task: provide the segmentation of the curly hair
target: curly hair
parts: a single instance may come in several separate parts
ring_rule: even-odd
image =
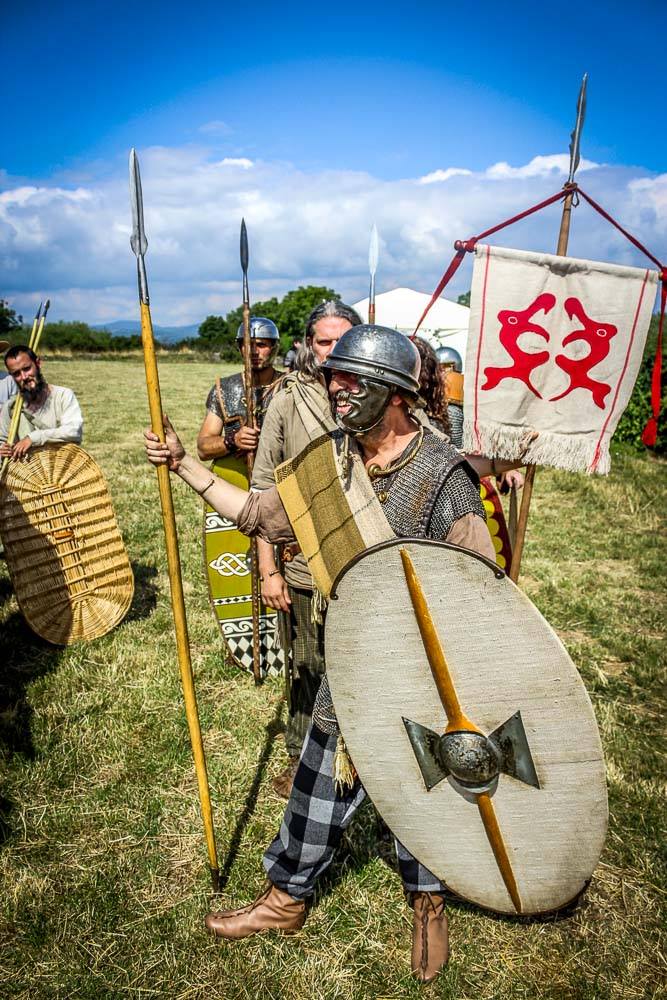
[[[443,383],[440,372],[439,364],[434,350],[426,340],[418,337],[413,341],[421,357],[420,384],[420,394],[426,403],[426,410],[429,417],[445,434],[451,436],[451,429]]]

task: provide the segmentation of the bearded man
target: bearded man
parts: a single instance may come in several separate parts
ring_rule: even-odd
[[[403,335],[385,327],[358,325],[344,333],[321,366],[327,380],[336,425],[358,449],[368,476],[367,486],[379,500],[388,523],[398,537],[421,537],[447,541],[471,549],[492,560],[494,552],[486,526],[477,476],[465,459],[448,441],[420,423],[413,415],[418,400],[420,360],[416,347]],[[353,771],[350,785],[337,784],[333,768],[340,734],[326,677],[320,686],[283,821],[278,834],[263,856],[270,886],[252,903],[241,908],[207,914],[206,927],[220,938],[235,940],[272,929],[287,932],[298,931],[305,921],[307,900],[313,895],[317,879],[331,862],[340,839],[367,794]],[[241,531],[262,534],[269,542],[289,537],[290,527],[275,488],[248,496],[207,476],[207,471],[186,454],[170,427],[164,445],[150,432],[146,432],[148,459],[155,464],[165,463],[221,513],[236,520]],[[412,973],[420,982],[431,982],[449,958],[449,944],[442,883],[396,841],[400,873],[413,909]]]
[[[252,489],[264,491],[274,486],[274,471],[283,462],[295,457],[316,438],[335,429],[326,386],[320,368],[343,334],[362,321],[355,310],[338,300],[321,302],[311,313],[306,324],[305,343],[296,359],[296,370],[283,378],[266,412],[253,467]],[[309,725],[318,688],[325,671],[322,616],[313,582],[304,557],[295,544],[283,548],[284,576],[277,563],[274,546],[259,539],[257,544],[262,600],[264,604],[290,616],[292,665],[290,709],[285,732],[285,746],[289,760],[288,767],[273,780],[274,790],[285,799],[289,797],[304,738]]]
[[[16,345],[8,349],[4,356],[5,367],[17,386],[19,396],[11,399],[2,409],[0,416],[0,457],[10,457],[14,460],[23,460],[32,447],[50,443],[81,442],[83,430],[83,416],[74,392],[69,388],[48,384],[41,371],[41,359],[26,345]],[[12,445],[7,440],[14,407],[18,398],[22,398],[22,407],[16,442]]]
[[[257,448],[260,427],[275,383],[280,376],[274,365],[279,345],[279,332],[272,320],[262,317],[252,317],[250,321],[251,355],[255,401],[255,417],[257,426],[252,427],[247,424],[246,391],[243,371],[224,378],[218,378],[209,392],[206,402],[206,414],[197,438],[197,451],[200,459],[204,461],[230,455],[244,456]],[[244,351],[242,323],[238,329],[236,343],[243,358]]]

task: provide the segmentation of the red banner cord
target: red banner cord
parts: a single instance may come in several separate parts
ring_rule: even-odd
[[[440,296],[460,265],[466,252],[473,252],[478,241],[487,237],[560,200],[564,199],[573,188],[568,186],[549,198],[493,227],[466,241],[457,240],[454,245],[457,252],[444,273],[430,300],[420,318],[410,339],[414,339],[421,325],[435,302]]]
[[[457,240],[454,245],[456,253],[445,271],[412,334],[411,339],[415,338],[423,322],[430,310],[458,269],[466,253],[472,253],[478,242],[564,198],[571,193],[578,193],[596,211],[659,268],[662,285],[660,314],[658,336],[651,380],[651,401],[652,415],[642,432],[642,441],[648,447],[654,447],[657,440],[657,429],[661,403],[662,359],[662,347],[664,318],[667,305],[667,269],[642,243],[626,230],[609,214],[574,182],[565,186],[562,190],[545,200],[485,231],[465,241]]]

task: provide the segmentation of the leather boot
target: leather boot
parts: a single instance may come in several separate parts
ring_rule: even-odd
[[[232,940],[240,939],[271,929],[286,933],[297,932],[304,924],[306,913],[305,901],[296,899],[269,883],[266,889],[251,903],[242,908],[208,913],[205,919],[206,928],[219,937]]]
[[[448,924],[445,909],[444,897],[440,894],[424,892],[416,892],[412,894],[413,917],[413,933],[411,966],[413,976],[422,983],[427,984],[433,981],[442,967],[447,963],[449,956]]]
[[[291,792],[294,778],[299,762],[299,757],[290,757],[289,765],[286,769],[273,779],[272,783],[274,791],[283,798],[289,799]]]

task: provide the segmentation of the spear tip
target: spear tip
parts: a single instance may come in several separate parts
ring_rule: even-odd
[[[379,250],[379,240],[377,227],[375,223],[373,223],[370,239],[369,248],[369,268],[371,275],[374,275],[377,269]]]
[[[47,299],[44,306],[43,315],[45,317],[50,307],[50,299]]]
[[[248,241],[247,230],[244,218],[242,218],[240,234],[240,257],[241,265],[244,276],[247,276],[249,260]]]

